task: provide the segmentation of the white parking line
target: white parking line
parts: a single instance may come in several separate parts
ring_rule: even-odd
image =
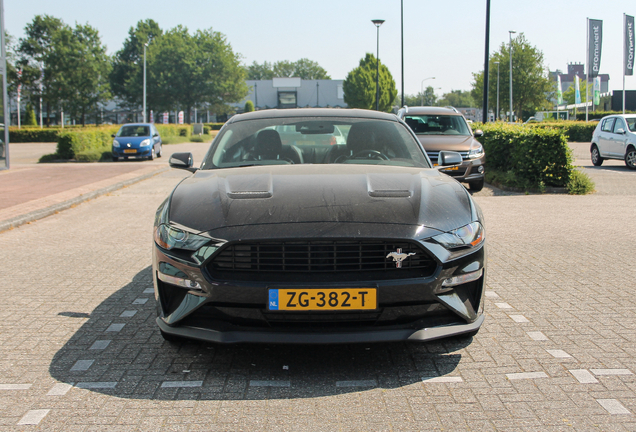
[[[506,377],[510,380],[527,379],[531,379],[548,378],[547,374],[543,372],[528,372],[524,373],[516,373],[506,374]]]
[[[541,332],[540,331],[537,331],[533,332],[527,332],[528,336],[532,339],[536,341],[547,341],[549,340],[547,336]]]
[[[592,373],[598,376],[603,375],[631,375],[633,374],[630,370],[626,369],[591,369]]]
[[[513,307],[507,303],[503,302],[499,303],[495,303],[496,306],[501,309],[513,309]]]
[[[587,384],[598,383],[598,381],[588,370],[584,369],[579,369],[575,370],[569,370],[569,372],[580,382],[578,383]]]
[[[463,379],[461,377],[451,376],[440,376],[438,377],[424,377],[423,376],[422,381],[426,383],[452,383],[463,382]]]
[[[72,387],[72,384],[62,383],[56,383],[53,387],[47,394],[47,396],[62,396],[66,394]]]
[[[487,290],[486,292],[485,290],[485,296],[489,298],[500,298],[500,297],[495,291],[491,291]]]
[[[137,310],[127,310],[123,312],[119,317],[124,318],[133,317],[137,312]]]
[[[122,330],[124,328],[125,324],[111,324],[106,330],[106,332],[118,332]]]
[[[49,413],[50,409],[42,409],[40,410],[31,410],[26,413],[16,425],[38,425],[45,416]]]
[[[343,381],[337,381],[336,383],[336,387],[370,387],[377,386],[377,381],[375,380],[347,380]]]
[[[145,304],[148,300],[148,298],[136,298],[138,299],[134,300],[132,304],[135,305],[141,305]]]
[[[73,372],[80,371],[84,371],[88,370],[95,360],[79,360],[71,367],[70,371]]]
[[[203,385],[203,381],[164,381],[161,385],[162,388],[185,388],[200,387]]]
[[[611,414],[623,415],[627,414],[628,415],[632,413],[617,400],[615,399],[597,399],[597,402],[606,410]]]
[[[250,380],[249,386],[254,387],[290,387],[291,385],[290,381],[282,380]]]
[[[0,384],[0,390],[28,390],[32,385],[33,384]]]
[[[545,350],[554,357],[557,358],[572,358],[572,356],[566,352],[562,350]]]
[[[93,343],[93,345],[88,349],[91,350],[102,350],[104,349],[110,344],[111,340],[98,340]]]
[[[518,323],[529,323],[529,321],[525,316],[521,315],[509,315],[510,318],[514,321]]]
[[[143,291],[143,294],[154,294],[154,289],[152,288],[148,288]]]

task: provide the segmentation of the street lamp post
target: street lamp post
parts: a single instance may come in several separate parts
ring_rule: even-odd
[[[375,19],[371,22],[376,26],[377,32],[377,48],[376,69],[376,110],[380,111],[379,110],[379,27],[386,21],[381,19]]]
[[[146,49],[148,45],[148,43],[144,43],[143,54],[143,123],[146,123]]]
[[[424,106],[424,96],[423,85],[424,81],[431,79],[435,79],[435,77],[430,77],[423,79],[421,82],[421,101],[422,99],[421,105]]]
[[[512,34],[516,34],[516,31],[509,31],[509,35],[510,41],[509,48],[510,66],[509,64],[510,71],[509,75],[510,83],[510,118],[509,118],[511,123],[512,122],[514,117],[513,114],[513,93],[512,70]]]
[[[494,64],[497,64],[497,97],[496,110],[496,114],[495,121],[498,121],[499,119],[499,76],[500,78],[499,71],[499,66],[500,62],[496,61],[495,60]]]

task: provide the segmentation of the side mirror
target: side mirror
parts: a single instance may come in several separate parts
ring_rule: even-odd
[[[116,137],[116,134],[112,134],[111,137],[114,138]]]
[[[438,169],[441,168],[457,165],[461,165],[463,161],[460,153],[452,151],[440,151],[438,158]]]
[[[152,136],[156,138],[157,137],[159,137],[159,135],[160,134],[156,133]]]
[[[479,137],[483,136],[483,131],[479,129],[478,129],[474,131],[474,135],[475,137]]]
[[[624,129],[622,128],[618,128],[615,133],[620,134],[624,134],[626,133]]]
[[[192,153],[188,152],[180,152],[172,154],[169,160],[169,164],[171,168],[182,169],[187,170],[191,172],[195,172],[198,168],[193,168],[193,158]]]

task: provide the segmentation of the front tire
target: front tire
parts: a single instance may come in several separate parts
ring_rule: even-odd
[[[594,145],[591,150],[591,160],[594,166],[601,166],[604,160],[600,155],[600,153],[597,146],[595,145]]]
[[[117,162],[119,159],[118,157],[113,156],[112,159],[113,162]]]
[[[478,192],[482,190],[484,185],[484,179],[482,178],[481,180],[473,181],[469,182],[469,189],[474,192]]]
[[[635,148],[630,146],[627,151],[624,158],[626,166],[630,169],[632,170],[636,170],[636,150]]]
[[[159,150],[156,155],[159,159],[162,155],[162,144],[159,145]]]
[[[156,152],[154,146],[153,146],[151,150],[150,157],[149,155],[149,160],[154,160],[156,156]]]

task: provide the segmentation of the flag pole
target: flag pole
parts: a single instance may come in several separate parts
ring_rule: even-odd
[[[588,99],[589,77],[589,23],[589,17],[587,18],[586,33],[586,97],[585,102],[586,122],[588,122]]]
[[[626,25],[626,15],[624,12],[623,17],[624,30],[623,33],[623,53],[624,57],[623,68],[623,79],[622,102],[622,113],[625,114],[625,64],[627,63],[626,52],[626,40],[625,35],[627,30]]]

